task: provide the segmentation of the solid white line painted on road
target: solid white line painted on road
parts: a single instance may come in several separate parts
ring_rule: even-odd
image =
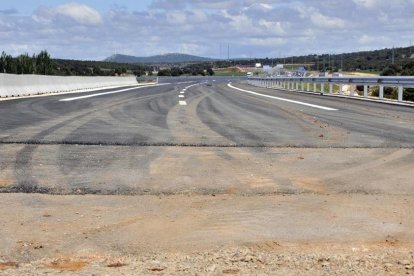
[[[246,90],[232,86],[230,82],[227,86],[233,89],[241,91],[247,93],[255,95],[273,99],[277,100],[306,106],[320,109],[330,111],[338,111],[338,109],[336,109],[328,107],[312,104],[306,103],[304,102],[287,99],[274,96],[267,95],[258,93],[251,91]]]
[[[188,105],[187,104],[187,102],[185,101],[179,101],[179,105],[184,106]]]
[[[64,102],[68,102],[83,99],[95,97],[112,94],[120,93],[132,90],[150,87],[152,87],[164,85],[169,85],[167,84],[159,84],[157,85],[152,85],[142,86],[125,89],[107,92],[100,93],[83,96],[70,98],[62,99],[58,101]]]

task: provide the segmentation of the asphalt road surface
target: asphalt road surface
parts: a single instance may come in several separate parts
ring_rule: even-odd
[[[66,194],[157,194],[162,193],[171,194],[187,192],[218,193],[233,190],[243,193],[297,193],[318,190],[330,190],[352,192],[381,192],[404,193],[413,191],[413,177],[414,108],[256,88],[237,81],[230,86],[226,78],[207,79],[164,80],[164,84],[152,87],[115,89],[95,92],[11,100],[0,102],[0,190],[6,192],[32,192]],[[388,187],[389,178],[399,177],[399,187]],[[252,95],[244,90],[258,93]]]
[[[0,101],[0,251],[0,272],[12,275],[38,274],[62,272],[77,274],[184,274],[213,275],[232,274],[311,275],[344,274],[379,275],[387,273],[402,274],[414,269],[414,199],[414,108],[354,100],[265,89],[249,86],[242,79],[211,78],[163,79],[159,86],[126,88]]]

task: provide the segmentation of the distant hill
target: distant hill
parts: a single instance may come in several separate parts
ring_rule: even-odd
[[[140,57],[116,54],[104,60],[108,62],[123,63],[135,63],[154,64],[158,64],[162,63],[167,64],[181,63],[196,62],[200,62],[213,61],[212,59],[208,58],[191,55],[186,54],[172,53],[167,54],[151,56],[147,57]]]

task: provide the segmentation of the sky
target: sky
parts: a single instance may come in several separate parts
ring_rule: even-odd
[[[139,56],[146,56],[169,53],[183,53],[215,58],[226,58],[230,48],[230,58],[267,57],[271,58],[311,54],[333,54],[386,48],[410,46],[414,41],[414,0],[204,0],[128,0],[124,1],[100,0],[71,1],[57,0],[0,0],[0,50],[15,56],[24,53],[37,53],[45,49],[55,58],[94,60],[102,60],[116,53]]]

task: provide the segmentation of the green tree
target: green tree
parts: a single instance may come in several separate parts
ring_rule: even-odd
[[[0,73],[6,73],[6,53],[3,51],[0,57]]]
[[[215,74],[212,68],[211,67],[207,69],[207,74],[211,76],[213,76]]]
[[[158,72],[158,76],[171,76],[171,70],[169,69],[160,69]]]
[[[50,56],[46,50],[42,51],[36,56],[36,72],[37,74],[46,75],[51,75],[52,73],[52,62]]]
[[[401,74],[403,76],[414,76],[414,62],[411,62],[403,66]]]
[[[17,58],[18,70],[17,74],[33,74],[35,70],[34,65],[34,60],[26,53],[22,55],[21,55]]]
[[[172,69],[171,67],[171,76],[181,76],[183,73],[184,72],[180,69],[182,68],[177,67],[173,67]]]
[[[17,72],[17,65],[15,61],[11,55],[5,55],[5,72],[11,74],[16,74]]]

